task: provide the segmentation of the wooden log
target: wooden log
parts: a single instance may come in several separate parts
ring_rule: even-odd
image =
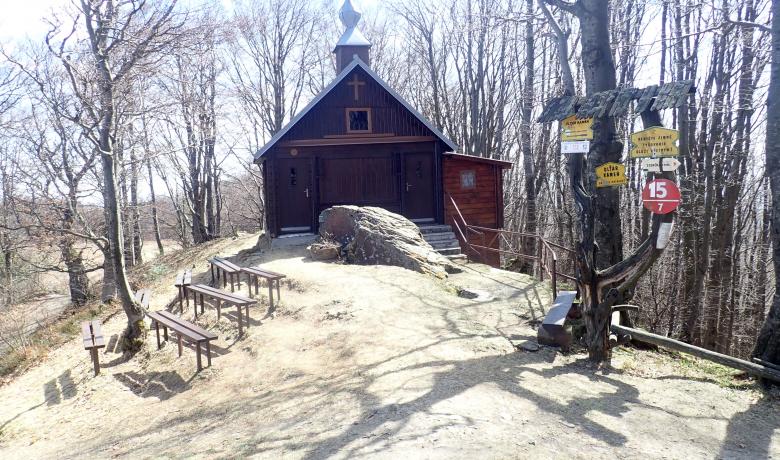
[[[631,335],[633,339],[653,344],[692,355],[729,367],[741,370],[753,375],[777,382],[780,382],[780,371],[771,368],[760,364],[747,361],[691,345],[666,337],[640,330],[619,325],[612,325],[611,330],[619,334]]]

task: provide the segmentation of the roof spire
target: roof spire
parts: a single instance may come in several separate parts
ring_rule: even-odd
[[[340,10],[339,16],[343,25],[348,29],[355,28],[359,22],[362,16],[361,12],[352,5],[351,0],[345,0],[345,1]]]
[[[371,44],[363,35],[357,27],[362,15],[353,5],[351,0],[345,0],[339,14],[341,21],[345,27],[345,30],[336,44],[334,51],[336,55],[336,62],[337,72],[341,72],[344,68],[352,62],[356,56],[362,60],[365,64],[369,64],[369,52]]]

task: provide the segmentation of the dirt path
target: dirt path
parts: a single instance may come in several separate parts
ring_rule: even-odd
[[[219,322],[210,308],[200,324],[219,333],[212,367],[196,375],[192,350],[177,358],[176,346],[152,347],[127,363],[110,347],[102,354],[103,374],[93,379],[87,355],[76,340],[52,354],[46,362],[0,390],[0,458],[124,457],[225,458],[252,456],[263,458],[535,458],[647,457],[652,458],[763,458],[780,456],[780,410],[753,391],[722,388],[704,374],[683,378],[678,367],[662,356],[639,352],[621,354],[616,361],[617,370],[607,373],[592,371],[581,355],[563,356],[546,347],[535,353],[516,351],[511,343],[535,338],[532,322],[542,316],[550,299],[547,288],[526,277],[474,265],[449,281],[481,294],[475,299],[460,298],[450,285],[395,267],[363,267],[311,262],[293,247],[264,255],[234,259],[243,264],[258,263],[291,276],[282,289],[282,302],[276,318],[264,318],[265,308],[254,308],[248,336],[238,339],[234,313],[229,311]],[[153,307],[161,307],[173,297],[173,270],[158,279]],[[108,335],[119,333],[124,325],[118,316],[104,327]],[[231,246],[233,253],[252,244],[247,237]]]

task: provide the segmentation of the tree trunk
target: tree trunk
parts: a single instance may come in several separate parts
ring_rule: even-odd
[[[150,198],[151,204],[152,224],[159,255],[164,255],[164,248],[162,243],[160,229],[157,205],[156,197],[154,187],[154,178],[150,159],[147,159],[146,162],[149,179]]]
[[[68,273],[69,281],[69,289],[71,301],[74,305],[79,306],[83,305],[89,300],[89,280],[86,273],[83,259],[80,252],[75,247],[74,241],[70,237],[66,237],[61,240],[60,246],[63,259]]]
[[[780,0],[773,0],[772,5],[771,44],[772,44],[770,80],[768,93],[765,152],[766,156],[766,173],[769,178],[772,197],[771,236],[773,255],[775,286],[780,286]],[[769,363],[780,364],[780,293],[776,289],[769,312],[759,335],[753,352],[753,356]]]

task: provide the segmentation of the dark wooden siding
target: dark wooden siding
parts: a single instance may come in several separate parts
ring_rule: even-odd
[[[432,136],[432,132],[386,90],[361,69],[357,67],[335,87],[282,138],[280,142],[293,140],[322,138],[335,135],[346,135],[346,108],[370,108],[372,120],[372,134],[392,133],[397,136]],[[359,98],[355,102],[353,86],[348,85],[355,75],[366,84],[359,89]]]
[[[454,221],[457,213],[449,197],[456,202],[467,224],[491,228],[503,228],[503,198],[500,166],[457,158],[444,158],[445,221],[452,226],[463,247],[463,251],[473,258],[475,254],[467,249],[461,236],[455,228]],[[499,249],[499,243],[497,239],[490,244],[493,235],[487,235],[484,244],[481,237],[474,235],[468,236],[472,243]],[[474,171],[475,181],[474,188],[463,188],[461,182],[461,174],[465,171]],[[494,266],[500,266],[500,256],[490,250],[482,261]]]

